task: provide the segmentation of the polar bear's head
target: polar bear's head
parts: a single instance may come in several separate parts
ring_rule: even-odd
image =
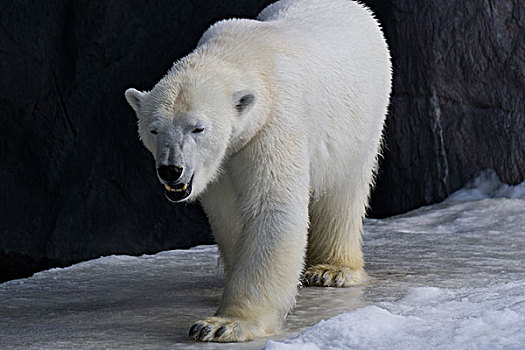
[[[137,114],[139,135],[145,146],[154,155],[158,178],[165,188],[165,195],[171,202],[193,201],[220,172],[221,165],[233,137],[239,133],[239,125],[243,124],[242,120],[256,102],[257,96],[256,91],[245,89],[231,92],[218,82],[211,79],[200,79],[186,77],[177,79],[164,78],[148,93],[129,88],[125,93],[125,97]]]

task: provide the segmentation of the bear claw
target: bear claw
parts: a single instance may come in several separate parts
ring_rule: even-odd
[[[204,320],[198,321],[191,326],[188,333],[189,337],[197,341],[214,342],[229,342],[244,341],[254,339],[254,334],[249,330],[253,327],[247,327],[247,325],[243,325],[244,321],[218,317],[209,317]]]
[[[226,327],[224,326],[220,326],[222,327],[218,328],[214,335],[215,337],[219,337],[225,333],[226,329]]]
[[[207,327],[203,327],[199,333],[199,338],[203,338],[207,335],[212,331],[212,327],[210,326],[205,326]]]
[[[361,284],[366,281],[366,274],[363,269],[359,269],[355,270],[348,267],[344,267],[321,264],[307,268],[303,275],[302,281],[305,286],[337,287],[347,287]]]
[[[199,327],[199,324],[195,323],[197,324],[192,325],[189,330],[188,336],[191,337],[196,333],[197,327]]]

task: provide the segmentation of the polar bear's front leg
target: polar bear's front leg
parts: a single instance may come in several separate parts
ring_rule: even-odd
[[[233,267],[235,256],[235,246],[242,229],[242,224],[240,214],[237,209],[236,197],[234,193],[229,175],[225,172],[217,182],[210,185],[200,201],[207,216],[212,229],[213,234],[217,243],[223,263],[226,277],[230,276]]]
[[[243,232],[237,245],[238,249],[237,262],[232,272],[231,277],[227,280],[221,304],[215,316],[196,322],[190,329],[190,337],[196,340],[222,342],[243,341],[271,334],[276,331],[284,317],[293,303],[303,262],[304,251],[306,243],[306,225],[305,220],[295,220],[282,212],[271,212],[261,213],[258,223],[254,225],[259,227],[260,231],[253,227]],[[261,237],[253,237],[256,231],[260,233]],[[282,226],[284,221],[288,221],[288,225]]]
[[[243,341],[274,333],[293,304],[303,264],[307,232],[307,209],[305,205],[298,205],[304,212],[291,207],[279,209],[265,210],[254,217],[252,222],[248,223],[239,237],[236,247],[236,262],[226,283],[221,303],[215,316],[197,322],[191,327],[189,335],[194,340],[224,342]]]
[[[241,152],[236,157],[231,176],[236,188],[239,212],[243,222],[243,228],[235,244],[233,264],[226,281],[222,299],[215,316],[196,322],[190,329],[190,337],[196,340],[222,342],[244,341],[274,333],[293,304],[303,264],[306,247],[308,222],[308,175],[306,159],[299,154],[292,154],[294,148],[289,146],[279,148],[288,152],[265,152],[264,157],[253,156],[253,152],[267,146],[270,142],[263,142],[254,149]],[[288,155],[291,159],[276,159]]]

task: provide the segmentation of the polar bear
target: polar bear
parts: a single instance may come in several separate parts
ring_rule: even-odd
[[[274,333],[293,304],[300,281],[309,286],[345,287],[360,284],[366,279],[361,243],[362,222],[376,165],[391,88],[391,66],[388,48],[377,21],[364,5],[348,0],[281,0],[265,8],[255,20],[239,19],[220,21],[206,31],[193,52],[176,62],[170,71],[148,93],[129,88],[124,95],[137,114],[140,138],[155,158],[158,177],[169,200],[175,202],[200,200],[211,225],[225,267],[225,288],[215,316],[198,321],[191,326],[189,334],[194,340],[220,342],[243,341]]]

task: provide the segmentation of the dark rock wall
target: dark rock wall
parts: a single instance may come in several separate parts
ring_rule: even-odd
[[[156,178],[152,157],[138,140],[135,115],[126,102],[123,94],[126,88],[150,89],[167,71],[175,60],[191,51],[202,34],[217,19],[234,16],[253,17],[265,6],[264,1],[123,1],[14,1],[0,1],[0,115],[2,119],[0,142],[0,280],[23,276],[47,267],[64,265],[102,255],[120,253],[139,254],[212,242],[208,224],[199,206],[174,206],[167,201]]]
[[[523,181],[525,174],[525,1],[519,0],[414,1],[404,0],[380,1],[366,1],[376,12],[383,25],[392,52],[394,67],[394,89],[386,130],[386,143],[377,184],[372,197],[370,215],[381,217],[399,213],[442,200],[483,169],[493,168],[504,182],[515,184]]]
[[[208,225],[199,206],[173,206],[165,200],[155,176],[152,158],[136,137],[135,117],[122,95],[126,88],[150,89],[166,72],[175,60],[190,52],[206,28],[217,20],[230,17],[254,17],[269,1],[206,1],[202,0],[154,1],[13,1],[0,1],[0,175],[0,280],[20,277],[51,266],[61,266],[102,255],[118,253],[138,254],[211,242]],[[507,183],[521,182],[525,172],[525,121],[524,2],[519,0],[455,1],[434,2],[399,0],[365,0],[375,10],[384,27],[392,51],[395,71],[394,94],[386,131],[386,145],[377,186],[372,199],[371,215],[386,216],[440,200],[483,168],[494,168]]]

